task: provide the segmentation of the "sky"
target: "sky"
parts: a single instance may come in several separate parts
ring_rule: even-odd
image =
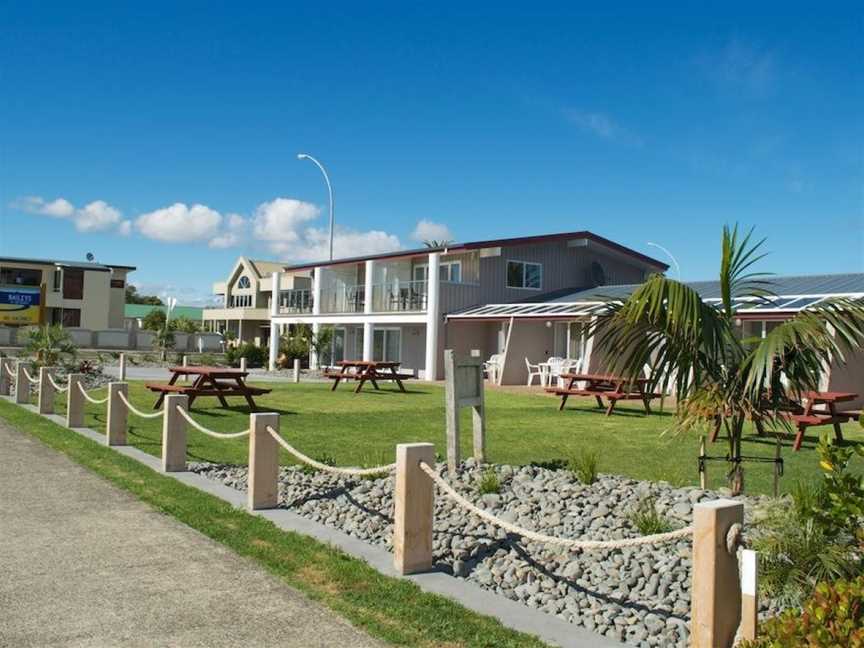
[[[224,280],[237,256],[303,262],[327,258],[328,198],[321,172],[299,152],[316,156],[329,172],[335,194],[336,256],[416,247],[429,238],[466,241],[586,229],[668,262],[660,244],[674,255],[685,281],[716,277],[722,225],[738,223],[767,239],[762,269],[781,274],[864,272],[864,8],[858,3],[637,3],[598,7],[597,3],[300,3],[31,3],[0,1],[0,255],[82,260],[89,251],[101,262],[138,266],[129,279],[143,292],[174,296],[182,303],[206,303],[212,282]]]

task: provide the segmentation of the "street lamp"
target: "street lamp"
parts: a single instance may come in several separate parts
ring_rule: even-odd
[[[329,201],[329,261],[333,260],[334,223],[334,204],[332,187],[327,173],[324,167],[316,158],[304,153],[299,153],[297,156],[298,160],[308,159],[312,162],[319,168],[323,175],[328,189]]]
[[[647,246],[652,246],[657,248],[664,252],[672,261],[676,269],[676,272],[678,276],[678,280],[681,281],[681,273],[680,266],[675,258],[669,250],[662,246],[658,244],[651,242],[647,242]]]

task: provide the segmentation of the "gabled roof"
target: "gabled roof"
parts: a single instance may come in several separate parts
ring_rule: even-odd
[[[285,266],[286,271],[308,270],[315,267],[357,263],[368,260],[376,260],[404,258],[426,254],[433,252],[455,252],[494,247],[504,247],[542,243],[559,240],[584,239],[634,259],[663,271],[668,270],[668,265],[658,260],[588,231],[575,231],[550,234],[521,237],[483,240],[463,243],[453,243],[446,246],[431,248],[425,247],[378,254],[345,258],[319,262]]]
[[[286,267],[284,263],[262,260],[246,259],[259,278],[269,276],[274,272],[280,272],[284,271]]]

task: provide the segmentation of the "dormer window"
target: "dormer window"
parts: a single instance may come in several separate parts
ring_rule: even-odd
[[[247,289],[251,287],[251,282],[247,276],[241,276],[238,281],[237,288],[242,289]]]

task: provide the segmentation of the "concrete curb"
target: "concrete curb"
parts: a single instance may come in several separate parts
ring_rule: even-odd
[[[333,546],[353,557],[362,560],[384,575],[410,580],[424,591],[441,595],[454,600],[472,611],[498,619],[505,627],[536,636],[546,643],[565,648],[620,648],[622,644],[569,623],[561,619],[504,598],[465,580],[453,577],[443,572],[433,572],[408,576],[402,576],[395,571],[392,554],[381,547],[371,545],[337,530],[300,516],[287,509],[247,511],[245,494],[192,472],[162,473],[160,459],[131,446],[111,446],[115,451],[137,461],[163,476],[171,478],[221,499],[235,507],[269,520],[281,529],[306,535]],[[92,441],[105,445],[105,435],[89,428],[66,428]],[[65,428],[65,418],[56,414],[40,415],[36,406],[24,405],[25,409]],[[14,405],[14,399],[7,396],[0,397]]]

